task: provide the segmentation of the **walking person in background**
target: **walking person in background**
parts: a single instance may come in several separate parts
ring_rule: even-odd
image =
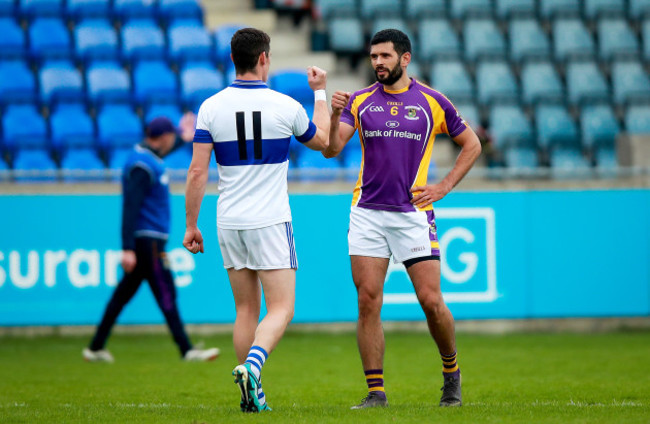
[[[106,307],[103,317],[90,344],[82,353],[84,360],[92,362],[113,362],[114,358],[105,346],[111,330],[124,306],[132,299],[144,279],[146,279],[165,318],[182,358],[187,361],[205,361],[215,359],[219,353],[219,348],[201,349],[193,348],[185,331],[176,302],[176,290],[165,251],[170,225],[170,206],[169,181],[162,158],[171,151],[193,139],[195,118],[194,114],[185,114],[180,123],[180,137],[177,136],[177,129],[170,120],[164,117],[155,118],[147,125],[145,142],[135,146],[125,165],[122,178],[123,196],[122,219],[122,266],[125,272]]]
[[[458,406],[462,405],[460,371],[456,358],[454,320],[443,299],[440,287],[440,253],[432,203],[441,199],[452,190],[469,170],[480,154],[481,146],[477,136],[465,123],[449,100],[444,95],[407,76],[407,67],[411,60],[411,44],[407,35],[398,30],[389,29],[376,32],[371,41],[370,57],[378,82],[353,94],[337,91],[333,96],[329,147],[322,153],[329,158],[337,156],[358,129],[363,153],[359,179],[354,190],[348,237],[352,276],[357,289],[359,314],[357,332],[358,344],[369,393],[355,409],[388,405],[384,385],[383,364],[385,345],[380,315],[383,299],[383,289],[390,257],[404,264],[426,317],[430,333],[437,345],[443,365],[443,385],[440,406]],[[462,148],[453,168],[438,184],[427,184],[427,175],[435,136],[442,133],[447,134]]]
[[[203,240],[197,221],[208,178],[208,169],[213,149],[218,166],[220,194],[217,205],[217,229],[220,249],[230,282],[236,307],[233,341],[239,365],[234,368],[233,375],[241,393],[240,407],[245,413],[269,410],[261,383],[262,367],[284,333],[294,314],[296,257],[287,188],[288,157],[291,135],[310,149],[321,151],[327,147],[330,121],[326,98],[326,72],[312,66],[307,72],[309,85],[316,92],[313,122],[309,119],[304,108],[294,99],[270,89],[266,85],[270,64],[270,37],[262,31],[250,27],[236,31],[231,41],[231,55],[236,71],[236,80],[228,87],[205,101],[201,106],[198,114],[192,162],[188,174],[186,189],[186,232],[183,244],[192,253],[204,252]],[[268,314],[259,322],[262,287]]]

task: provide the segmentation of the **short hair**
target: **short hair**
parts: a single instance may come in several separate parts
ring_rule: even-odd
[[[400,56],[405,52],[411,53],[411,43],[409,37],[403,32],[399,30],[395,29],[385,29],[377,32],[372,38],[370,44],[371,46],[382,43],[388,42],[392,42],[395,50]]]
[[[263,31],[253,28],[244,28],[237,31],[233,36],[231,40],[231,50],[232,58],[237,74],[242,74],[254,70],[258,62],[259,55],[264,52],[268,55],[270,51],[270,36]]]

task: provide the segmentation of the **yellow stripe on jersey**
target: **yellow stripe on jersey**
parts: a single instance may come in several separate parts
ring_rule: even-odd
[[[355,128],[359,129],[358,133],[360,141],[362,155],[360,168],[357,182],[353,191],[353,196],[352,205],[356,206],[361,196],[361,192],[363,173],[365,162],[365,148],[363,136],[360,127],[359,112],[359,108],[364,101],[376,91],[376,89],[370,92],[362,94],[356,97],[351,106],[351,113],[354,117],[355,121]]]
[[[364,93],[357,96],[354,100],[351,105],[350,112],[354,116],[355,120],[355,129],[358,129],[360,127],[359,116],[359,108],[364,101],[370,96],[376,92],[376,89],[370,92]]]
[[[439,248],[439,242],[437,241],[432,241],[431,243],[431,247],[434,248]]]

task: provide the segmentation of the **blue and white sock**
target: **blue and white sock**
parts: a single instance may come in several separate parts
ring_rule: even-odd
[[[262,348],[258,346],[252,346],[249,352],[245,362],[251,365],[251,370],[259,382],[260,379],[261,370],[265,362],[268,357],[268,353]]]

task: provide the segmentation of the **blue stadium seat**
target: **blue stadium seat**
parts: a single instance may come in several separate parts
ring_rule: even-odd
[[[337,173],[341,168],[341,162],[335,158],[331,159],[326,159],[321,152],[312,150],[305,147],[300,153],[296,162],[298,170],[299,168],[300,181],[306,182],[315,181],[324,181],[332,179],[332,175]]]
[[[405,0],[404,8],[405,18],[412,20],[418,20],[429,17],[444,17],[447,12],[447,8],[445,0]]]
[[[20,16],[31,19],[37,16],[62,16],[63,12],[63,0],[18,0],[18,8]]]
[[[59,104],[50,116],[50,126],[53,150],[60,152],[73,148],[85,148],[87,149],[96,148],[95,129],[93,121],[89,114],[87,113],[83,104],[75,103]]]
[[[530,105],[542,101],[551,101],[558,102],[563,100],[564,94],[564,90],[559,76],[554,66],[551,62],[528,62],[523,67],[521,72],[522,90],[522,98],[525,103]]]
[[[9,17],[16,16],[17,12],[16,3],[14,0],[0,0],[0,16],[5,16]]]
[[[487,19],[480,19],[476,20],[467,20],[463,29],[463,34],[465,46],[465,58],[471,61],[474,61],[484,57],[492,58],[505,56],[506,50],[504,37],[493,20]]]
[[[418,34],[421,41],[419,44],[419,59],[423,61],[427,61],[449,57],[459,57],[461,52],[461,45],[457,34],[447,19],[422,19],[418,25]]]
[[[101,59],[116,59],[118,56],[118,37],[116,32],[112,25],[106,19],[93,19],[82,20],[75,28],[74,33],[77,57],[85,61]]]
[[[590,105],[583,108],[580,119],[582,138],[582,145],[587,149],[597,151],[603,149],[615,150],[616,138],[620,132],[620,126],[615,116],[613,109],[608,104],[601,104],[599,105]]]
[[[505,150],[514,147],[524,147],[535,148],[535,139],[532,125],[522,108],[516,105],[497,105],[490,109],[490,129],[495,147],[500,150]]]
[[[453,101],[473,100],[475,88],[471,78],[466,68],[462,62],[457,61],[451,62],[436,62],[431,68],[430,82],[434,88],[450,98]]]
[[[217,27],[214,31],[213,34],[215,50],[215,58],[218,64],[220,64],[226,67],[232,63],[230,56],[231,52],[231,48],[230,45],[232,37],[236,31],[237,31],[245,26],[238,24],[228,24]]]
[[[181,100],[188,109],[196,111],[202,102],[225,87],[223,74],[208,63],[202,64],[190,64],[180,71],[181,93]]]
[[[40,98],[41,102],[49,106],[59,102],[68,102],[73,101],[80,102],[85,100],[85,94],[81,72],[68,61],[57,61],[44,64],[39,71],[40,91]]]
[[[646,62],[650,62],[650,19],[647,19],[643,22],[642,27],[643,51],[643,57]]]
[[[144,122],[149,122],[153,119],[157,117],[163,116],[168,118],[174,123],[179,123],[182,116],[182,112],[178,104],[174,103],[152,103],[146,110],[144,118]]]
[[[575,57],[592,57],[594,53],[594,41],[583,22],[579,19],[559,19],[553,23],[553,27],[554,49],[556,58],[563,61]]]
[[[155,59],[163,59],[166,54],[165,38],[163,32],[154,20],[148,19],[135,19],[127,21],[121,28],[122,43],[122,57],[128,61],[133,61]]]
[[[155,9],[157,2],[153,0],[114,0],[113,5],[113,13],[119,21],[125,21],[134,18],[148,18],[152,19],[156,17],[156,11]]]
[[[231,65],[226,67],[225,74],[225,81],[226,85],[228,85],[232,83],[236,78],[236,70],[233,63]]]
[[[543,148],[552,150],[559,146],[564,146],[570,148],[578,148],[579,142],[578,131],[574,121],[564,106],[558,105],[538,105],[535,110],[535,119],[538,136],[538,145]]]
[[[108,166],[109,170],[113,175],[113,180],[118,181],[121,174],[128,158],[134,150],[131,146],[127,148],[117,148],[110,152],[109,157]]]
[[[639,45],[636,37],[625,19],[603,19],[598,22],[599,49],[600,59],[609,60],[619,57],[636,57],[639,51]]]
[[[506,149],[503,154],[505,165],[509,168],[516,170],[519,173],[532,173],[537,168],[539,163],[538,152],[534,147],[526,146],[514,146]]]
[[[302,104],[313,104],[314,98],[313,90],[309,87],[307,75],[303,70],[284,70],[273,73],[269,80],[269,84],[272,89],[278,91],[291,97]]]
[[[212,46],[209,34],[202,24],[189,20],[176,20],[168,27],[169,51],[169,56],[171,60],[181,63],[190,60],[210,60],[212,57]]]
[[[538,21],[534,19],[512,19],[509,23],[510,56],[512,60],[519,62],[528,59],[548,58],[550,55],[550,43],[548,37],[542,29]]]
[[[507,62],[481,62],[477,67],[476,75],[478,90],[478,97],[479,103],[486,105],[496,101],[506,101],[513,102],[517,101],[519,92],[517,83],[514,75]]]
[[[108,102],[131,102],[131,82],[128,73],[120,66],[116,63],[112,62],[94,62],[86,70],[87,95],[90,102],[96,104]]]
[[[650,17],[650,0],[629,0],[629,17],[635,20],[639,20],[645,17],[645,18]]]
[[[457,102],[459,103],[455,103],[455,107],[467,124],[471,127],[476,130],[481,125],[480,114],[477,106],[473,103]]]
[[[65,13],[67,17],[74,20],[78,20],[93,17],[107,17],[110,10],[110,0],[66,0],[66,8]]]
[[[0,105],[13,102],[34,102],[36,95],[36,82],[31,70],[27,66],[25,62],[18,60],[11,60],[9,61],[0,61]]]
[[[613,87],[614,101],[617,105],[622,105],[626,103],[638,101],[645,102],[650,98],[650,79],[639,61],[626,61],[624,62],[614,62],[612,66],[611,75]]]
[[[478,15],[481,16],[490,15],[492,12],[491,0],[451,0],[451,5],[450,14],[453,19],[464,19],[469,16],[474,16]]]
[[[355,0],[316,0],[314,7],[315,14],[326,21],[335,16],[358,16],[357,1]]]
[[[582,153],[578,147],[573,147],[559,146],[550,152],[550,160],[551,172],[554,177],[558,178],[570,177],[576,175],[589,176],[591,166],[588,160]]]
[[[65,152],[61,161],[61,169],[64,182],[96,181],[105,179],[105,166],[98,156],[94,149],[72,149]]]
[[[496,0],[496,15],[501,19],[507,19],[516,16],[528,16],[532,17],[535,16],[536,10],[535,0]]]
[[[35,106],[31,104],[13,104],[6,107],[2,116],[2,123],[4,143],[6,149],[10,151],[15,151],[25,149],[45,149],[49,148],[49,143],[46,124],[45,120],[37,110]]]
[[[178,19],[193,19],[202,24],[203,16],[203,11],[199,0],[158,0],[158,13],[160,18],[164,21],[169,22]]]
[[[329,38],[331,50],[337,53],[359,53],[363,51],[365,46],[364,43],[363,26],[361,21],[355,17],[345,17],[343,18],[333,18],[329,24]]]
[[[360,0],[360,13],[362,18],[367,20],[375,18],[379,16],[401,16],[401,0]]]
[[[595,62],[569,62],[566,68],[567,91],[569,103],[574,105],[578,105],[595,101],[608,101],[610,97],[608,86],[604,76],[598,67]]]
[[[639,134],[650,135],[650,106],[646,104],[647,105],[632,105],[627,108],[625,115],[625,123],[627,133],[638,135]]]
[[[186,179],[188,169],[192,159],[192,154],[191,143],[187,143],[186,145],[181,146],[164,157],[164,162],[167,168],[171,171],[172,175],[176,174],[182,179]]]
[[[13,161],[13,167],[16,182],[53,182],[57,180],[57,168],[55,163],[46,150],[42,149],[35,149],[33,150],[22,150],[17,153]],[[29,172],[38,171],[38,175],[30,175]]]
[[[373,35],[379,31],[385,29],[396,29],[401,31],[405,33],[409,38],[411,42],[412,47],[412,51],[417,51],[417,41],[414,33],[410,29],[409,25],[400,17],[391,17],[381,16],[376,19],[374,19],[371,28],[371,35]]]
[[[100,111],[97,117],[97,130],[100,149],[104,151],[110,151],[117,148],[122,148],[131,147],[136,144],[141,142],[144,136],[142,122],[130,105],[106,105]]]
[[[3,34],[0,38],[0,59],[4,59],[23,58],[26,51],[26,40],[24,32],[17,21],[10,17],[2,17],[0,20],[0,34]]]
[[[545,19],[570,16],[578,16],[580,13],[580,0],[540,0],[539,12],[541,17]]]
[[[134,99],[137,104],[145,104],[153,102],[158,102],[175,103],[178,98],[178,84],[176,76],[166,62],[160,61],[144,61],[138,63],[133,69]]]
[[[45,18],[38,18],[33,21],[29,27],[30,49],[30,56],[37,60],[48,59],[66,59],[71,57],[72,53],[72,42],[70,34],[65,24],[62,19],[55,17],[49,17]]]
[[[623,16],[625,12],[625,7],[624,0],[585,0],[584,13],[587,18],[592,20],[602,16],[615,16],[613,15]]]

